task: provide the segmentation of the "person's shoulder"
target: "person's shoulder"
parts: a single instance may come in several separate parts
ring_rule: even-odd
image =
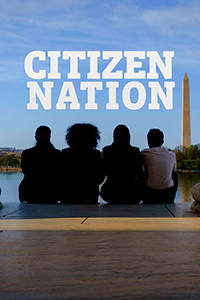
[[[112,150],[113,146],[112,148],[112,144],[110,145],[106,145],[103,149],[103,151],[108,151]]]
[[[61,151],[62,154],[66,154],[70,152],[71,150],[71,148],[63,148]]]
[[[58,149],[54,148],[53,153],[54,151],[54,154],[56,157],[61,155],[61,151]]]
[[[23,152],[27,152],[34,151],[36,148],[36,146],[32,146],[34,147],[27,148],[23,150]]]
[[[94,156],[99,157],[101,156],[101,154],[100,150],[96,149],[91,149],[91,152]]]
[[[149,148],[143,148],[145,149],[141,150],[141,154],[145,154],[151,152],[151,149]]]
[[[23,150],[22,155],[28,155],[36,151],[36,147],[34,146],[35,147],[28,148]]]
[[[48,148],[49,150],[55,153],[60,153],[60,150],[56,148],[55,147],[53,144],[50,144]]]
[[[67,148],[64,148],[62,149],[60,154],[61,160],[64,160],[71,161],[69,160],[73,161],[74,157],[78,156],[76,155],[76,151],[74,151],[74,149],[70,147]]]
[[[109,158],[111,156],[115,156],[117,152],[118,149],[112,144],[110,145],[106,145],[102,150],[102,154],[105,159],[105,157]]]
[[[130,145],[131,152],[132,151],[137,152],[141,152],[140,151],[139,147],[137,147]]]
[[[139,156],[141,156],[139,147],[134,147],[136,146],[129,145],[127,149],[127,156],[129,153],[129,155],[139,158]]]
[[[176,158],[176,156],[175,152],[171,150],[167,150],[169,154],[170,155]]]
[[[173,150],[167,149],[164,147],[163,146],[163,150],[171,155],[175,156],[175,152],[171,151]]]

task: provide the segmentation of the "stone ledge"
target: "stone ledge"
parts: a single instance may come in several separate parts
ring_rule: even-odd
[[[88,205],[54,204],[24,204],[16,202],[17,203],[3,203],[2,209],[0,211],[0,218],[7,219],[31,219],[66,218],[84,218],[88,217],[113,218],[113,217],[118,218],[126,217],[139,218],[144,217],[148,218],[157,217],[168,217],[172,218],[179,217],[199,217],[200,214],[192,212],[191,208],[191,203],[187,203],[163,204],[148,204],[142,205],[138,204],[134,205],[114,205],[110,204]]]

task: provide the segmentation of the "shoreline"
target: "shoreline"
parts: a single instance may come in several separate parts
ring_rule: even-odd
[[[179,174],[200,174],[200,170],[177,170],[176,173]]]
[[[21,168],[17,167],[11,167],[7,166],[9,167],[0,167],[0,172],[20,172],[23,170]]]

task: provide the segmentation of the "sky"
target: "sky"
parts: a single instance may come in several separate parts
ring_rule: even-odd
[[[160,128],[165,134],[165,146],[172,149],[181,144],[182,84],[185,72],[188,74],[190,85],[191,125],[191,144],[200,143],[199,119],[200,104],[198,87],[200,83],[199,71],[200,67],[200,2],[196,0],[187,1],[181,0],[172,1],[146,0],[103,0],[99,1],[91,0],[0,0],[0,128],[0,147],[14,147],[18,149],[23,149],[31,147],[35,144],[34,135],[36,128],[41,125],[48,125],[52,131],[52,142],[56,148],[61,149],[67,147],[65,140],[65,133],[68,126],[78,123],[88,122],[97,126],[101,133],[101,141],[99,145],[99,149],[112,142],[113,129],[119,124],[124,124],[128,126],[131,134],[131,144],[142,149],[147,147],[146,136],[150,128]],[[41,61],[36,57],[33,62],[33,70],[37,73],[41,70],[45,70],[47,75],[50,71],[50,59],[47,52],[54,51],[59,51],[60,55],[58,59],[58,71],[61,75],[60,79],[51,79],[47,77],[40,79],[33,79],[27,73],[24,66],[27,55],[34,51],[45,52],[46,57],[45,61]],[[165,64],[164,51],[174,51],[174,56],[172,60],[172,78],[168,79],[164,78],[162,71],[157,67],[158,79],[148,79],[149,65],[148,51],[156,51]],[[165,93],[164,82],[174,82],[173,95],[173,109],[166,109],[162,101],[158,98],[160,109],[148,109],[151,101],[151,90],[148,83],[157,81]],[[27,82],[36,82],[44,94],[43,82],[52,82],[51,109],[44,109],[41,101],[37,98],[38,109],[26,109],[30,99],[30,90],[27,86]],[[146,100],[140,109],[130,109],[123,102],[123,91],[128,82],[138,82],[146,93]],[[136,60],[142,65],[134,71],[145,71],[145,78],[139,79],[125,79],[126,65],[125,51],[139,51],[145,54],[145,58]],[[71,82],[81,109],[70,109],[70,103],[66,103],[66,109],[57,109],[56,105],[65,82]],[[112,72],[122,71],[122,78],[109,79],[103,78],[103,72],[111,59],[103,59],[103,52],[118,51],[122,54],[122,58]],[[70,71],[70,59],[63,59],[64,51],[83,51],[87,58],[78,61],[79,79],[67,78]],[[81,89],[81,82],[97,82],[102,85],[102,90],[95,90],[95,101],[98,109],[86,109],[88,90]],[[99,51],[98,65],[99,79],[88,79],[87,75],[90,69],[90,62],[87,56],[88,51]],[[119,109],[107,110],[108,96],[107,82],[118,82],[119,86],[116,90],[116,101],[119,105]],[[131,88],[130,93],[130,100],[132,104],[137,103],[139,95],[137,88]],[[69,89],[65,96],[72,95]]]

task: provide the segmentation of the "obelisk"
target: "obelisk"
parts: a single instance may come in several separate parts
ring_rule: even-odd
[[[190,146],[191,144],[190,122],[190,105],[189,86],[189,80],[186,72],[183,81],[183,85],[182,104],[182,151],[185,152],[186,148]]]

